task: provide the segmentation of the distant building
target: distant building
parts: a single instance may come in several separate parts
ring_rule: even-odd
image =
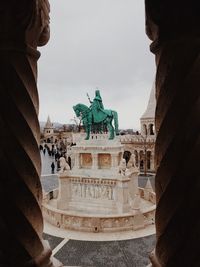
[[[155,83],[154,81],[152,88],[150,95],[150,96],[146,111],[144,113],[140,119],[141,125],[141,134],[144,136],[150,136],[155,134],[155,109],[156,105],[155,92]]]
[[[133,135],[124,135],[120,136],[121,143],[124,145],[125,152],[124,153],[124,158],[128,161],[130,157],[131,154],[134,153],[136,158],[136,163],[141,172],[147,173],[148,172],[155,172],[154,159],[155,142],[156,138],[155,131],[155,109],[156,105],[155,92],[155,83],[154,83],[151,91],[150,96],[146,110],[140,119],[141,129],[141,133],[140,133]]]
[[[54,136],[54,129],[53,122],[52,124],[49,116],[48,116],[46,124],[45,124],[43,132],[44,138],[48,138],[52,137],[53,134]]]

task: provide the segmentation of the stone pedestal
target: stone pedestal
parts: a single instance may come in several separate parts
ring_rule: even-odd
[[[87,214],[113,214],[126,213],[131,210],[130,201],[130,195],[132,199],[137,191],[138,184],[137,181],[136,172],[129,172],[128,175],[123,175],[119,174],[119,166],[123,153],[123,149],[118,139],[108,140],[107,135],[97,134],[99,135],[91,135],[90,140],[80,140],[76,146],[72,147],[72,152],[75,156],[75,164],[71,171],[67,171],[66,173],[61,173],[59,177],[60,184],[59,189],[59,196],[57,202],[57,208],[63,210],[70,210],[74,212],[79,212]]]
[[[138,170],[133,163],[129,162],[128,170],[122,159],[123,149],[117,138],[113,140],[108,140],[106,135],[100,135],[94,136],[92,135],[90,140],[79,140],[76,146],[72,147],[72,153],[75,154],[75,163],[72,169],[59,174],[59,189],[55,190],[54,194],[48,194],[43,204],[43,213],[45,218],[48,222],[61,228],[74,230],[96,232],[111,232],[138,229],[153,223],[151,222],[155,212],[155,205],[148,203],[148,207],[144,209],[144,200],[140,200],[144,194],[144,190],[138,190]],[[52,199],[50,195],[56,196]],[[58,191],[58,199],[56,197]],[[153,200],[153,193],[151,193]]]

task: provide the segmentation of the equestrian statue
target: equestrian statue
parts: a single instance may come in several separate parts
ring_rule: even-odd
[[[74,110],[77,117],[81,117],[82,122],[86,132],[86,136],[85,140],[88,140],[90,137],[90,133],[103,133],[109,131],[109,139],[114,139],[116,133],[117,135],[118,133],[118,116],[117,111],[104,109],[101,96],[99,90],[97,90],[96,89],[94,98],[92,102],[87,94],[90,103],[90,107],[80,103],[74,106],[73,107]],[[112,124],[112,123],[114,119],[114,128]]]

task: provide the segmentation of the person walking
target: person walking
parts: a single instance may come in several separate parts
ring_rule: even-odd
[[[55,166],[54,162],[52,162],[51,167],[51,173],[54,174]]]

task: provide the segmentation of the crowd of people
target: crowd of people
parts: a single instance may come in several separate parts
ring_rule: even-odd
[[[68,163],[71,169],[71,159],[69,156],[67,159],[67,153],[66,149],[63,149],[61,145],[59,148],[59,146],[55,144],[43,143],[44,144],[40,144],[39,148],[41,152],[45,156],[46,154],[50,157],[52,158],[52,162],[50,166],[51,168],[51,173],[54,174],[56,168],[56,171],[59,171],[60,169],[60,158],[63,157],[65,158],[67,163]]]

